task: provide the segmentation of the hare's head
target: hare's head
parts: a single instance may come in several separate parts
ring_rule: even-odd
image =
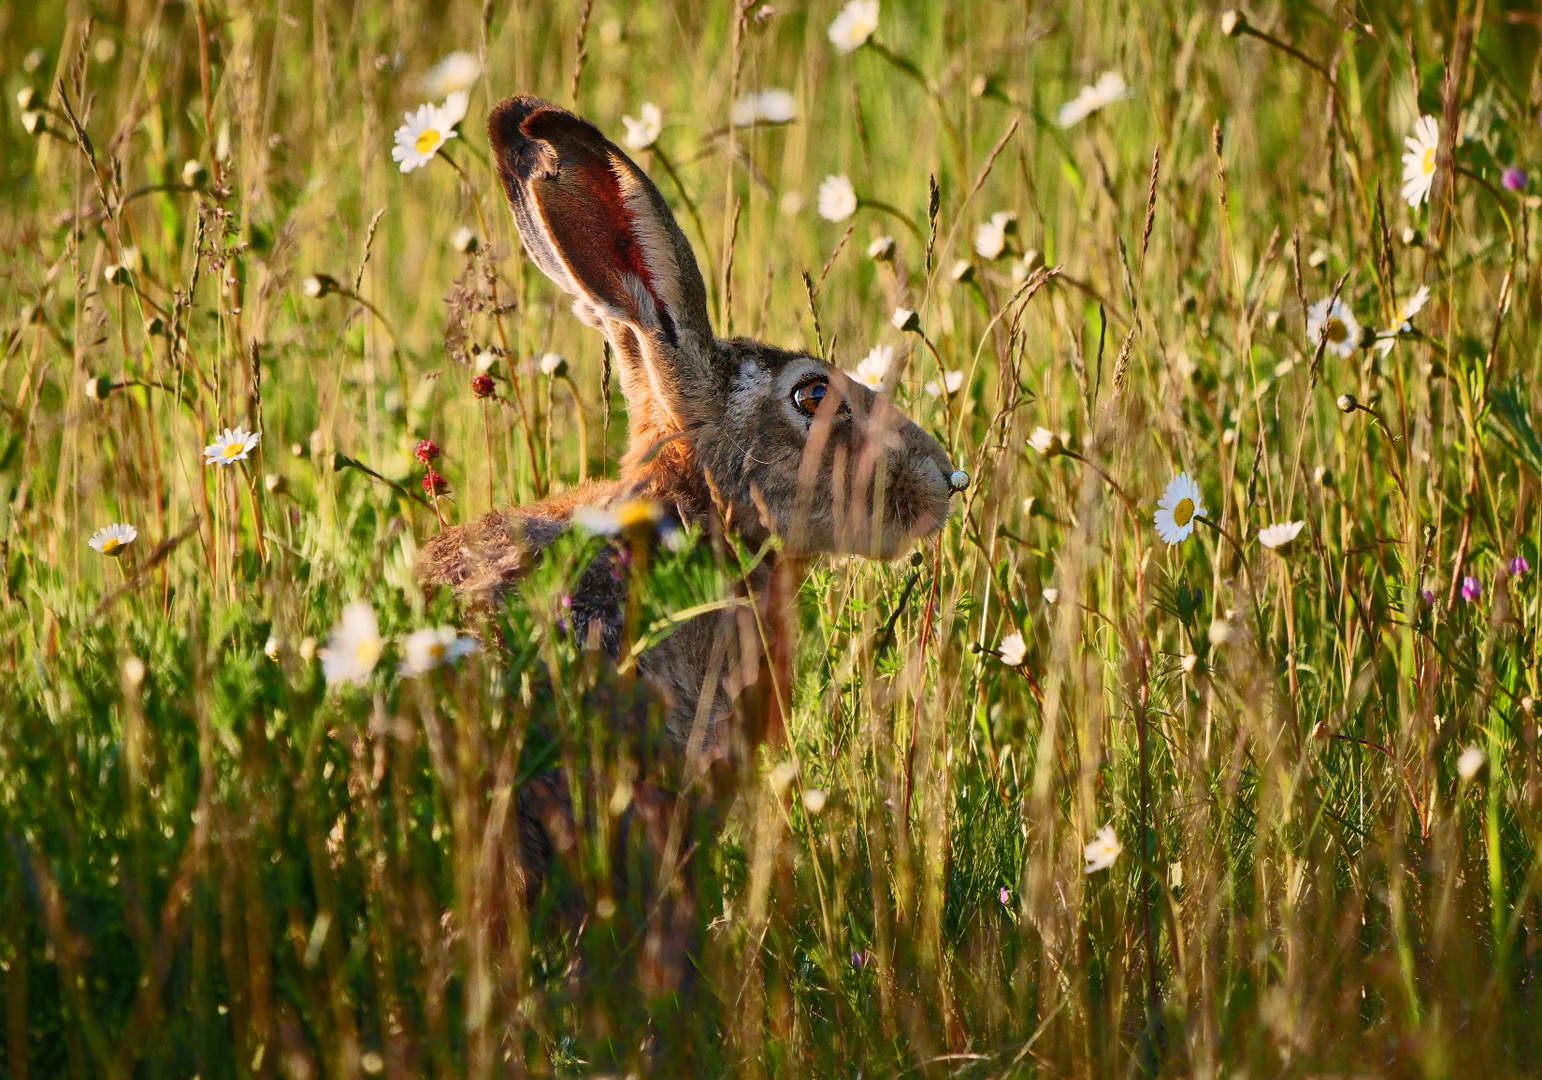
[[[654,479],[661,491],[707,487],[730,511],[734,527],[753,542],[771,527],[794,552],[843,552],[894,558],[915,539],[939,529],[948,513],[950,495],[967,483],[935,439],[900,414],[892,403],[816,357],[742,339],[718,339],[710,324],[703,281],[691,248],[657,189],[645,174],[589,122],[542,100],[518,96],[494,108],[488,124],[498,169],[524,244],[536,265],[574,299],[575,314],[604,333],[614,349],[630,419],[629,476]]]

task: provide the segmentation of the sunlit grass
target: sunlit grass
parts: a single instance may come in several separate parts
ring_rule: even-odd
[[[1538,142],[1538,25],[1527,13],[1426,4],[1228,14],[1178,4],[748,4],[451,5],[440,14],[378,0],[293,7],[123,0],[95,11],[52,3],[1,10],[0,424],[0,1073],[9,1076],[912,1075],[1531,1075],[1540,1065],[1542,761],[1538,761],[1539,311],[1530,177]],[[787,738],[709,796],[692,787],[695,978],[676,996],[644,992],[639,944],[670,891],[639,825],[646,778],[685,781],[646,734],[607,722],[647,691],[564,633],[563,599],[599,541],[565,536],[503,610],[465,611],[417,586],[417,548],[442,527],[614,473],[627,421],[602,343],[520,251],[481,129],[490,105],[520,91],[568,105],[632,147],[697,249],[716,329],[822,353],[895,397],[974,479],[942,534],[891,565],[844,558],[811,564],[799,598]],[[634,640],[668,633],[680,612],[719,602],[759,553],[700,537],[660,557],[635,595]],[[573,844],[530,898],[516,852],[519,811],[565,796],[577,808]],[[436,134],[391,157],[403,116],[427,104]],[[106,551],[115,523],[138,535]]]

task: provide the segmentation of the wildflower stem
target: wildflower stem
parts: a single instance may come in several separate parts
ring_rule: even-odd
[[[521,426],[530,458],[530,465],[537,494],[543,497],[547,491],[517,370],[511,361],[509,365],[509,379],[519,413]],[[482,236],[490,241],[491,232],[479,198],[469,176],[456,160],[441,149],[440,155],[456,172],[465,186],[478,221]],[[489,255],[489,271],[487,278],[495,323],[505,358],[512,357],[498,294],[498,275]]]
[[[926,237],[911,217],[893,205],[883,201],[864,196],[859,196],[858,201],[859,207],[866,207],[892,216],[901,222],[915,237],[919,241],[924,242]]]
[[[1329,86],[1336,92],[1337,88],[1336,79],[1332,73],[1324,64],[1287,42],[1245,23],[1240,29],[1242,33],[1262,41],[1302,62],[1325,79]]]
[[[1089,467],[1101,477],[1124,503],[1129,511],[1134,515],[1137,511],[1136,504],[1132,497],[1119,485],[1105,469],[1077,452],[1068,448],[1063,448],[1060,453]]]

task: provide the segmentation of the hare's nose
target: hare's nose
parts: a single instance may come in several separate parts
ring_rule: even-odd
[[[961,468],[952,472],[948,477],[948,483],[951,492],[960,492],[966,489],[970,482],[970,477],[968,473]]]

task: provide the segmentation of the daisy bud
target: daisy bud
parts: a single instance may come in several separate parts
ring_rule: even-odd
[[[1043,427],[1037,427],[1029,437],[1029,446],[1038,453],[1046,457],[1053,457],[1065,453],[1065,447],[1064,442],[1061,436]]]
[[[162,317],[158,315],[152,315],[144,321],[144,331],[147,336],[163,336],[166,330],[164,321]]]
[[[1021,260],[1023,266],[1026,271],[1030,273],[1042,266],[1044,261],[1042,253],[1038,249],[1032,248],[1028,248],[1024,253]]]
[[[107,283],[120,286],[129,284],[130,272],[127,266],[119,263],[111,263],[104,269],[103,276]]]
[[[182,181],[188,187],[201,188],[207,180],[207,169],[201,162],[195,159],[190,159],[184,162],[181,173]]]
[[[550,378],[561,378],[566,377],[568,370],[567,360],[559,354],[554,352],[547,352],[539,358],[538,365],[540,372]]]
[[[35,74],[47,60],[47,53],[42,47],[37,47],[27,53],[22,62],[23,70],[29,74]]]
[[[47,123],[45,114],[39,111],[27,111],[22,113],[21,118],[22,125],[29,135],[40,136],[47,132]]]
[[[470,254],[478,251],[479,243],[477,238],[470,228],[462,227],[451,237],[451,245],[457,251],[463,254]]]
[[[1424,238],[1418,229],[1411,226],[1403,228],[1400,238],[1404,246],[1413,248],[1422,247],[1424,243]]]
[[[1228,37],[1240,37],[1247,30],[1248,24],[1246,16],[1238,10],[1231,9],[1222,13],[1220,23],[1222,34]]]
[[[1278,310],[1269,310],[1265,316],[1265,327],[1272,332],[1278,331],[1282,321],[1282,313]]]
[[[105,401],[115,387],[113,380],[107,376],[87,377],[84,387],[85,396],[90,400]]]
[[[16,99],[19,109],[23,112],[33,111],[38,102],[38,94],[32,86],[26,86],[17,92]]]
[[[868,246],[867,253],[869,258],[879,262],[885,262],[892,261],[895,250],[895,239],[888,234],[877,238]]]
[[[288,488],[288,481],[283,475],[275,473],[265,474],[264,487],[269,494],[284,494]]]
[[[895,309],[891,319],[892,325],[898,330],[905,332],[915,332],[920,330],[920,323],[918,313],[910,309],[901,307]]]
[[[1314,471],[1313,477],[1315,482],[1321,487],[1331,490],[1335,485],[1335,478],[1332,471],[1322,466],[1318,466]]]
[[[1359,403],[1354,395],[1346,393],[1340,396],[1337,400],[1337,406],[1344,414],[1351,414],[1359,407]]]
[[[302,283],[302,291],[308,298],[319,299],[337,291],[339,287],[337,281],[329,275],[323,274],[314,274],[305,278]]]
[[[429,465],[441,455],[441,449],[431,440],[425,439],[418,442],[414,449],[414,455],[418,461],[426,466]]]
[[[449,487],[445,478],[430,466],[423,479],[422,484],[425,493],[431,496],[439,496],[448,494]]]
[[[974,276],[974,266],[966,260],[961,259],[954,262],[949,272],[950,279],[958,283],[968,282]]]
[[[471,380],[471,388],[475,396],[480,399],[492,398],[496,391],[495,383],[490,375],[484,373],[476,376]]]
[[[1326,264],[1329,258],[1329,254],[1326,249],[1319,248],[1313,251],[1308,258],[1308,263],[1309,267],[1316,269],[1320,268]]]

